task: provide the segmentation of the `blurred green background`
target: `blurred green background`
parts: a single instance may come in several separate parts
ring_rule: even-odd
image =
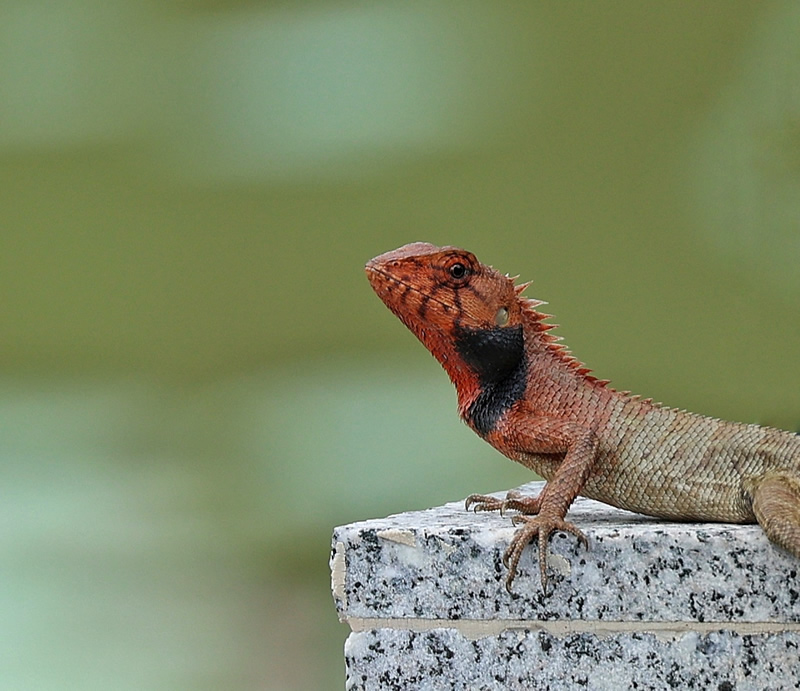
[[[483,444],[456,419],[454,391],[436,363],[373,294],[361,270],[368,258],[412,240],[464,246],[500,269],[535,281],[527,294],[547,300],[573,352],[616,386],[707,414],[798,429],[800,418],[800,5],[793,2],[281,2],[190,0],[6,0],[0,4],[0,509],[0,689],[343,689],[343,639],[329,593],[328,550],[333,525],[418,508],[520,484],[530,476]]]

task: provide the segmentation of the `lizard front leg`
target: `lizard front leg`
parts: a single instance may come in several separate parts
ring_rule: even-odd
[[[586,538],[578,528],[564,519],[570,506],[583,487],[592,470],[597,452],[597,437],[593,430],[573,422],[555,418],[536,416],[524,404],[513,408],[488,437],[488,441],[505,454],[524,463],[526,455],[545,454],[563,454],[563,458],[538,497],[523,497],[517,493],[510,494],[504,501],[481,495],[473,495],[467,499],[466,507],[474,506],[475,510],[495,510],[516,509],[522,513],[512,519],[515,525],[520,525],[502,559],[508,570],[505,587],[510,592],[520,558],[526,545],[538,537],[539,565],[543,589],[547,587],[547,562],[549,538],[554,531],[561,530],[575,535],[584,545],[588,545]]]
[[[800,558],[800,477],[797,473],[788,471],[770,471],[751,483],[748,489],[752,499],[752,506],[756,519],[770,540]]]

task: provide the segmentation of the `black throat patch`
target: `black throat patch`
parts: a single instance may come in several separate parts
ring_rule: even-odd
[[[485,436],[494,429],[499,419],[515,402],[523,397],[526,386],[526,367],[522,325],[510,327],[497,327],[489,329],[460,329],[456,339],[456,349],[468,366],[478,375],[481,391],[466,413],[467,420],[481,436]]]

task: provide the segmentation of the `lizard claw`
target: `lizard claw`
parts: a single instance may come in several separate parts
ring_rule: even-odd
[[[577,537],[584,547],[588,548],[588,541],[585,535],[574,525],[557,516],[539,514],[535,516],[516,515],[511,519],[514,525],[523,525],[515,533],[509,546],[503,556],[503,563],[509,571],[505,583],[507,591],[511,593],[512,584],[517,572],[517,567],[524,549],[533,539],[538,537],[539,568],[543,589],[546,593],[548,584],[547,569],[548,545],[550,537],[554,531],[562,531],[570,533]]]
[[[503,500],[498,499],[489,495],[473,494],[467,497],[465,501],[465,510],[469,511],[473,507],[475,512],[484,511],[490,511],[502,509]]]
[[[474,511],[499,511],[501,516],[508,510],[518,511],[522,514],[530,515],[539,513],[539,497],[526,497],[516,490],[510,490],[507,494],[505,499],[499,499],[489,495],[473,494],[468,497],[465,502],[465,507],[467,511],[474,506]]]

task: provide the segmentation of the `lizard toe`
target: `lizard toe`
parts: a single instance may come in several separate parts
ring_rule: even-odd
[[[502,510],[505,500],[495,498],[489,495],[473,494],[466,498],[465,503],[465,508],[468,512],[471,508],[474,512]]]
[[[519,512],[528,515],[538,513],[539,507],[539,502],[537,497],[526,497],[515,490],[510,490],[504,499],[499,499],[490,495],[473,494],[466,498],[465,503],[465,509],[477,512],[499,511],[501,515],[505,515],[505,512],[510,510]]]
[[[506,510],[513,510],[525,515],[534,515],[538,513],[540,509],[540,501],[538,496],[536,497],[525,496],[516,490],[512,490],[507,493],[504,505],[501,510],[501,514]]]

